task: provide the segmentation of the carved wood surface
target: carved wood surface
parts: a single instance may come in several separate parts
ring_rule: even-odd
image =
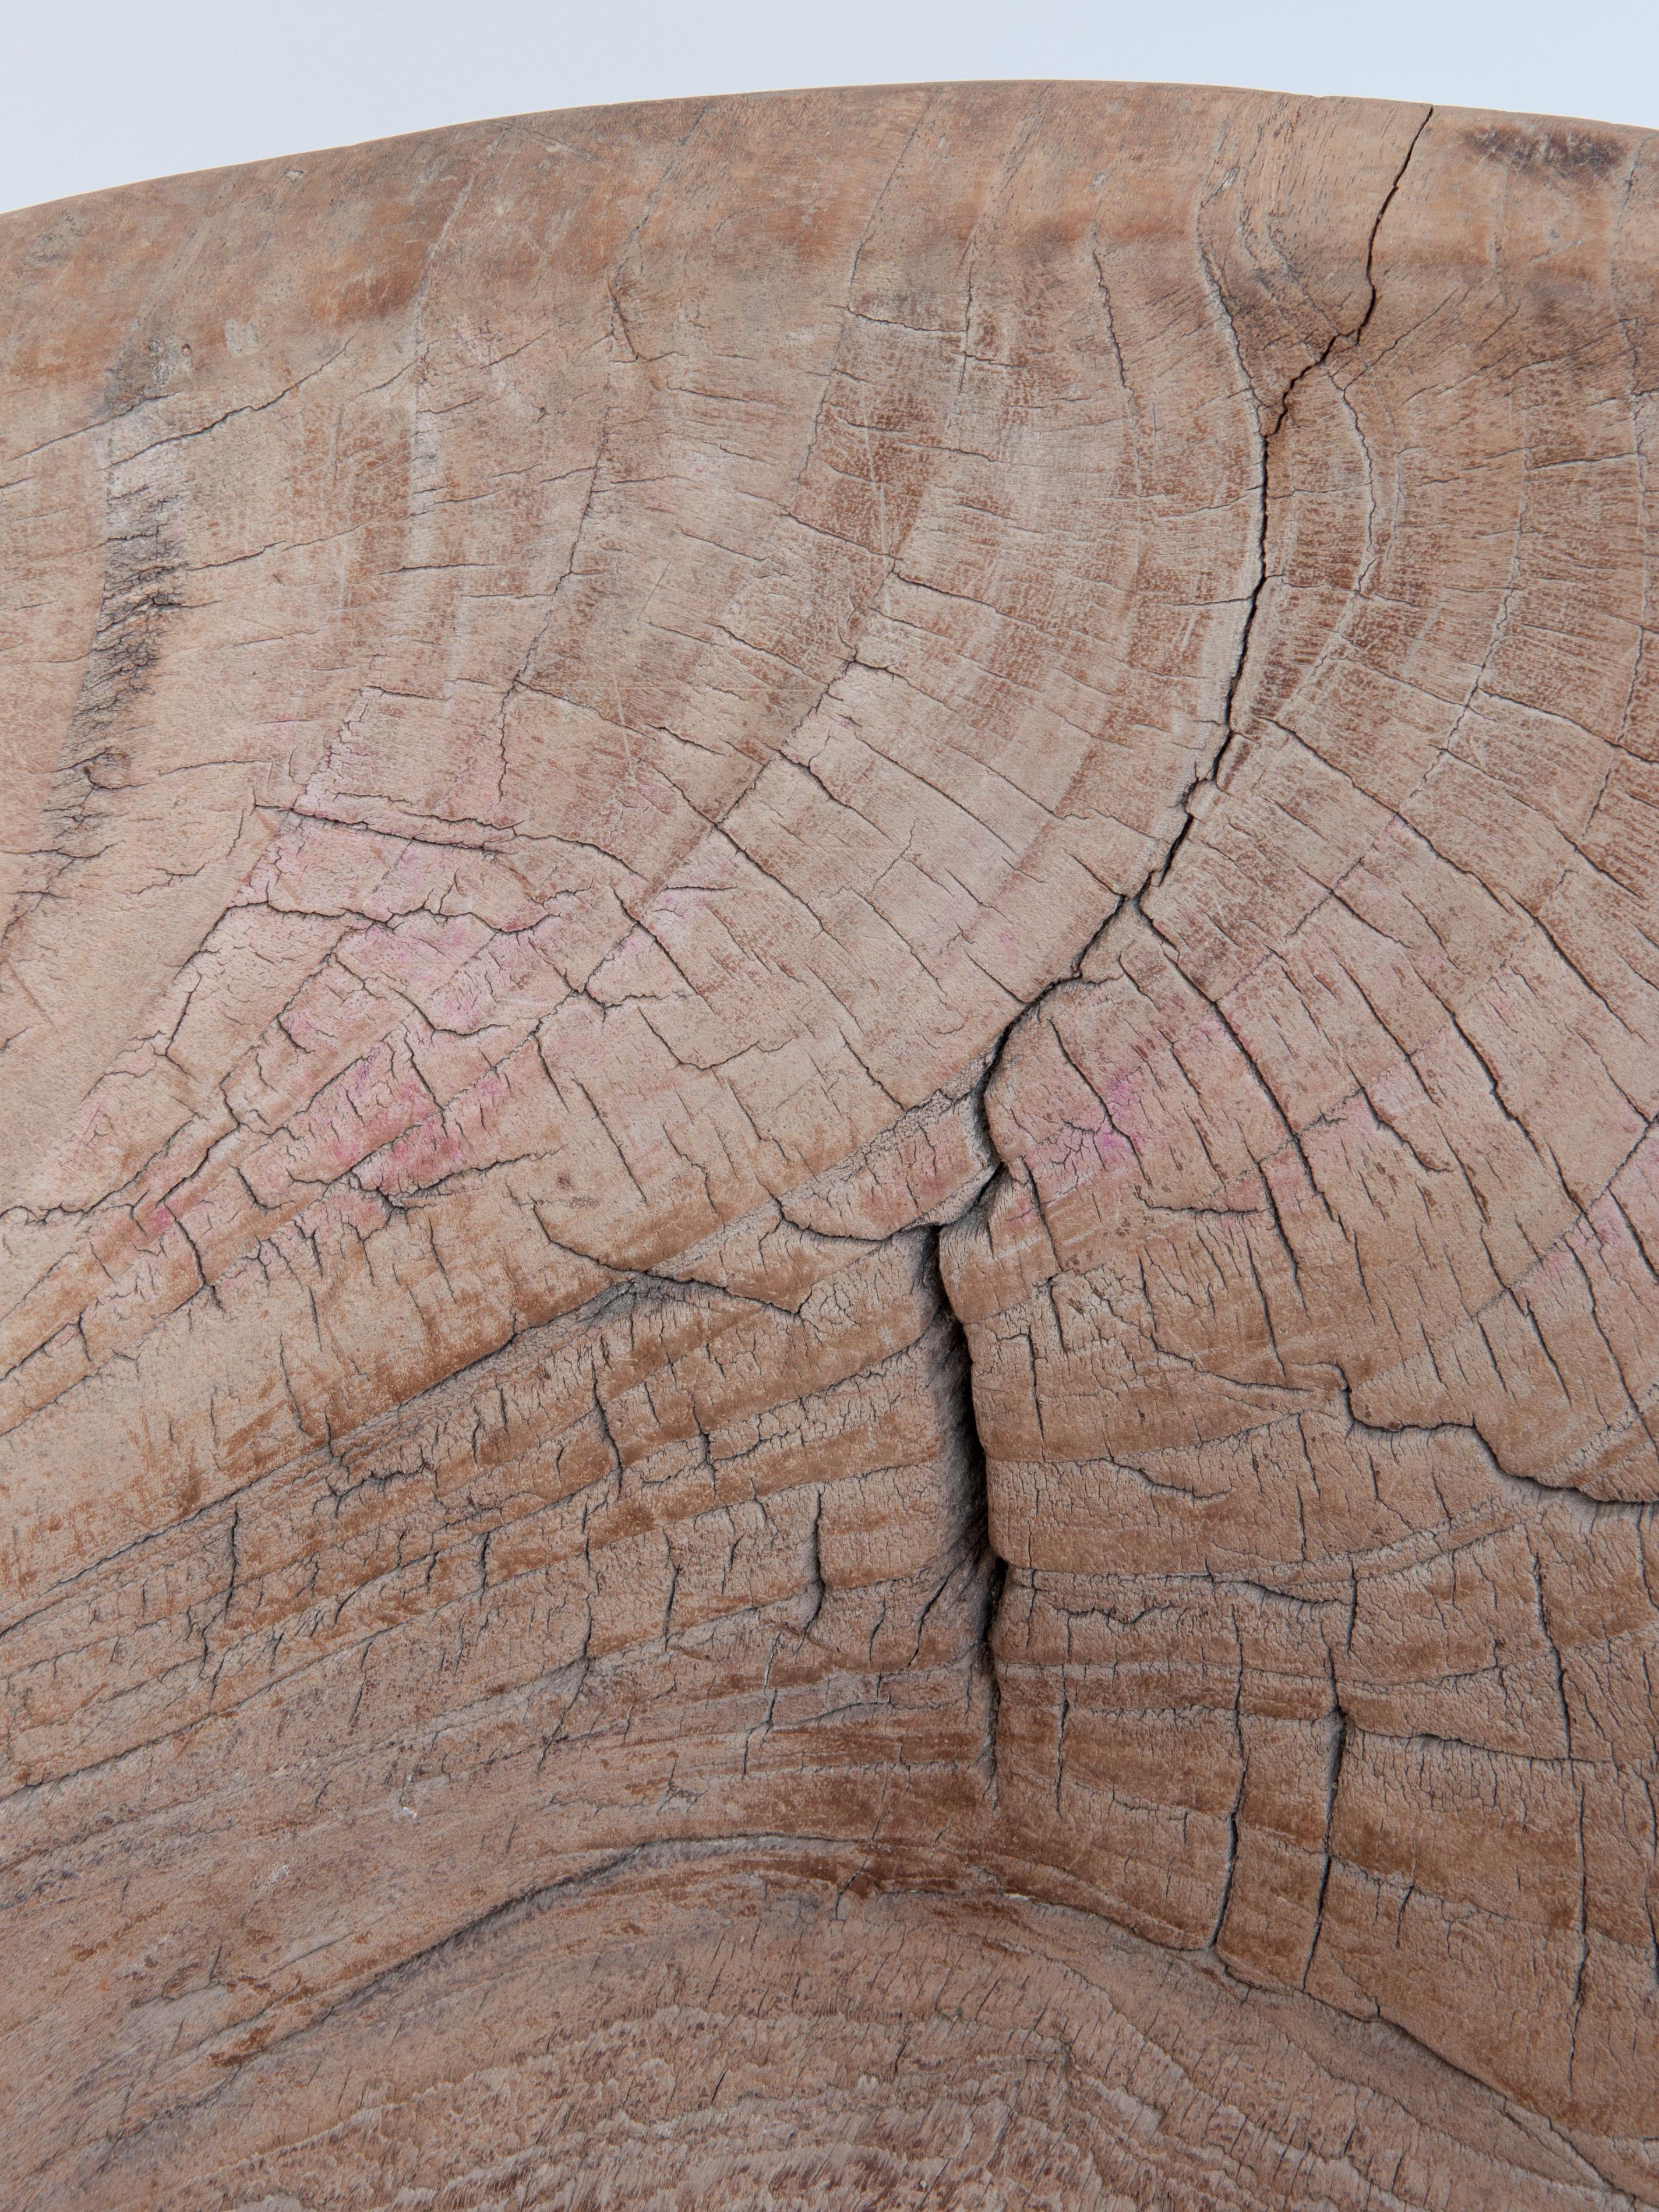
[[[0,1218],[0,2075],[9,2202],[32,2208],[658,2205],[1586,2208],[1659,2202],[1659,656],[1652,649],[1659,159],[1642,133],[1582,124],[1188,88],[1024,85],[827,92],[530,117],[129,189],[2,218]]]

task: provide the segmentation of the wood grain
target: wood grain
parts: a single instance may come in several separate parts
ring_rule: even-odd
[[[1654,142],[1604,125],[1159,86],[984,85],[801,94],[530,117],[144,185],[2,218],[0,1147],[0,2102],[13,2202],[27,2208],[715,2205],[1583,2207],[1659,2201],[1659,660],[1651,651],[1659,221]]]

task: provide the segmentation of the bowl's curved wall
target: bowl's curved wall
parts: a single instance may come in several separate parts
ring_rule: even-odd
[[[4,965],[0,973],[0,1493],[9,2155],[31,2205],[381,2203],[405,2185],[452,2203],[639,2201],[898,2203],[931,2180],[957,2203],[1658,2203],[1659,658],[1650,647],[1659,169],[1649,139],[1603,126],[1176,88],[1035,85],[834,92],[527,118],[131,190],[3,218]]]

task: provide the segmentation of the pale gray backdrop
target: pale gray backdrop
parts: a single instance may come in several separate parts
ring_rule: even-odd
[[[160,175],[530,109],[794,86],[965,78],[1056,76],[1174,80],[1504,107],[1659,125],[1659,0],[8,0],[0,46],[0,210]]]

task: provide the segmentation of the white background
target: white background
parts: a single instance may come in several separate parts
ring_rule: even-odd
[[[810,85],[1006,77],[1160,79],[1501,107],[1659,125],[1659,0],[8,0],[0,29],[0,210],[184,170],[222,165],[476,118],[560,106]]]

